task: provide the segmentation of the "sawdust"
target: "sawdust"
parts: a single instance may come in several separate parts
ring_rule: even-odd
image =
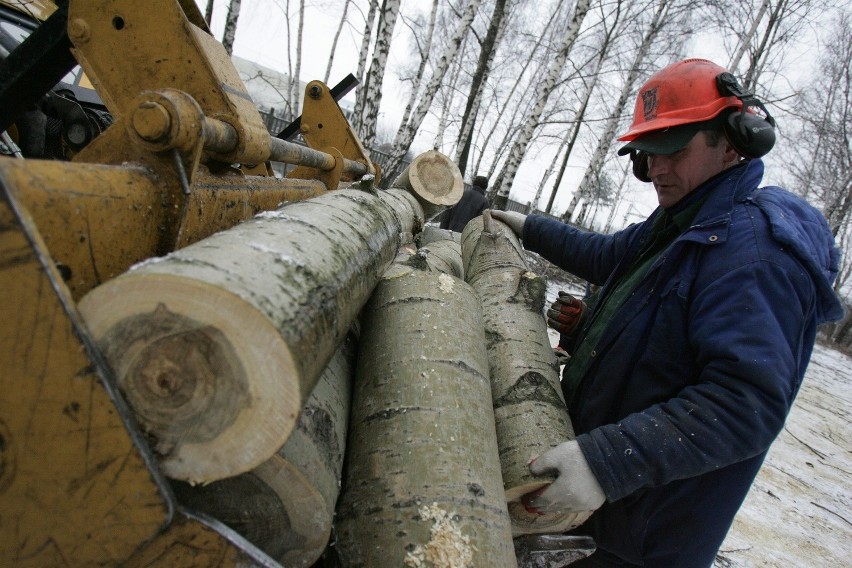
[[[419,515],[425,520],[433,521],[430,531],[430,541],[424,545],[418,545],[412,550],[408,552],[404,560],[404,564],[412,568],[418,568],[427,566],[445,568],[465,568],[472,565],[475,547],[470,544],[469,536],[463,534],[453,519],[454,515],[438,507],[437,503],[419,508]]]

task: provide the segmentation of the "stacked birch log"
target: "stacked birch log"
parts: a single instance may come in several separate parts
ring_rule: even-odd
[[[149,260],[95,289],[79,302],[79,309],[182,506],[222,521],[285,566],[312,566],[332,539],[345,566],[516,566],[512,535],[564,530],[580,520],[529,515],[518,503],[518,497],[548,481],[528,476],[527,460],[572,435],[542,317],[543,283],[527,274],[518,242],[495,222],[483,231],[483,219],[472,222],[462,236],[424,226],[425,219],[460,199],[463,186],[457,166],[435,151],[416,158],[389,191],[375,191],[367,180],[360,189],[343,189],[281,207],[162,258]],[[519,431],[537,432],[526,440]]]

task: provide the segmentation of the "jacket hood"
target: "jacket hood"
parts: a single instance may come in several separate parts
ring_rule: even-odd
[[[841,320],[845,311],[833,287],[840,265],[840,250],[836,245],[828,224],[822,213],[803,199],[780,187],[772,186],[757,188],[764,174],[763,160],[753,159],[742,166],[730,169],[728,175],[713,179],[708,189],[713,192],[696,220],[703,223],[719,221],[721,216],[728,216],[732,202],[751,201],[763,212],[769,223],[772,237],[791,252],[802,264],[813,279],[817,294],[817,318],[819,323]],[[718,193],[714,190],[727,181],[732,183],[730,193]]]
[[[838,274],[840,262],[840,249],[836,245],[828,224],[822,213],[802,199],[779,187],[768,186],[757,190],[750,199],[763,210],[769,220],[773,238],[790,250],[808,271],[813,279],[817,290],[817,317],[820,322],[841,320],[845,311],[833,288],[833,284]]]

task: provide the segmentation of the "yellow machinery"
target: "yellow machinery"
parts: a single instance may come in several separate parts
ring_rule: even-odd
[[[0,343],[0,566],[120,565],[127,566],[187,566],[276,565],[271,559],[220,522],[180,508],[116,388],[114,379],[82,323],[75,303],[89,290],[144,260],[183,247],[286,201],[299,200],[336,188],[340,182],[378,173],[324,83],[308,84],[300,127],[308,148],[270,136],[221,44],[212,37],[193,0],[72,0],[61,4],[6,62],[0,77],[5,86],[0,113],[25,100],[16,89],[23,84],[37,97],[77,62],[91,80],[111,116],[112,124],[66,162],[0,157],[0,287],[3,297]],[[272,175],[271,160],[298,166],[284,179]],[[49,72],[41,87],[31,87],[43,65]]]

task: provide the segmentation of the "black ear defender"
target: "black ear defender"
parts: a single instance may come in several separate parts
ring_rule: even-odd
[[[776,123],[762,102],[752,94],[745,91],[731,73],[726,72],[717,75],[717,85],[721,96],[733,96],[739,98],[743,105],[741,110],[729,110],[723,121],[723,129],[728,140],[734,149],[743,157],[749,159],[759,158],[765,155],[773,148],[776,139],[775,132]],[[747,112],[750,107],[758,107],[765,116],[761,116],[752,112]]]
[[[648,153],[638,150],[631,150],[630,157],[632,164],[632,170],[635,177],[641,181],[647,183],[652,181],[649,175],[649,163],[648,159],[649,157]]]

